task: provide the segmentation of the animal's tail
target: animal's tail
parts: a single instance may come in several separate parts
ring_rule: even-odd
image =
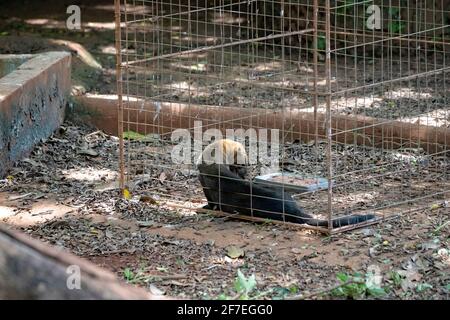
[[[333,228],[336,228],[344,226],[351,225],[363,222],[374,219],[376,215],[372,214],[369,214],[365,215],[353,215],[336,219],[332,220]],[[328,227],[328,220],[314,219],[309,219],[305,222],[309,225],[325,227]]]

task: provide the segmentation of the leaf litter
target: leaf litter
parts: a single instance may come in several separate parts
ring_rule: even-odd
[[[444,205],[382,224],[343,235],[326,238],[314,232],[293,230],[288,227],[215,219],[206,214],[186,215],[164,206],[164,201],[150,193],[126,200],[121,198],[117,182],[118,139],[82,125],[66,122],[53,136],[37,145],[30,157],[19,162],[0,183],[0,192],[10,195],[8,200],[17,204],[17,212],[22,212],[43,199],[49,199],[73,208],[73,212],[59,218],[54,218],[38,224],[22,227],[31,236],[74,253],[114,272],[125,281],[123,274],[128,267],[135,276],[133,284],[145,287],[149,291],[172,296],[203,298],[214,298],[226,292],[233,291],[233,282],[240,269],[252,280],[252,286],[263,292],[284,288],[307,295],[337,285],[336,274],[344,272],[364,271],[370,265],[380,266],[385,285],[392,285],[389,274],[396,271],[399,275],[399,287],[389,291],[388,295],[393,298],[425,297],[430,298],[445,298],[448,293],[450,261],[448,207]],[[195,172],[188,170],[175,174],[170,172],[146,173],[158,177],[154,183],[143,177],[135,187],[144,188],[173,179],[199,186]],[[290,159],[308,162],[309,151],[295,145],[286,156]],[[37,213],[45,218],[52,211],[43,209]],[[219,238],[219,234],[230,240],[231,244]]]

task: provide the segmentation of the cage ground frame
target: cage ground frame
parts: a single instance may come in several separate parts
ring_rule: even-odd
[[[166,157],[168,151],[151,146],[156,139],[169,148],[168,138],[175,129],[184,128],[193,132],[200,120],[203,129],[252,128],[279,128],[284,150],[292,147],[292,141],[299,140],[306,149],[318,153],[309,159],[312,174],[328,178],[330,188],[315,199],[321,204],[316,213],[329,221],[340,214],[374,212],[379,214],[376,222],[418,209],[448,200],[450,192],[448,151],[449,127],[433,118],[448,118],[449,27],[446,19],[450,15],[448,1],[437,0],[434,7],[427,6],[426,1],[334,1],[328,0],[252,1],[197,0],[159,1],[116,1],[117,71],[118,76],[121,188],[137,187],[136,192],[157,194],[167,197],[167,191],[187,186],[184,181],[195,182],[188,172],[185,180],[167,176],[167,172],[191,171],[192,167],[169,164]],[[171,205],[198,211],[199,206],[193,205],[201,196],[196,185],[188,185],[188,193],[184,193]],[[368,5],[380,8],[381,30],[367,30]],[[326,233],[334,233],[368,225],[364,224],[334,229],[317,228]],[[392,105],[399,106],[400,111],[380,118],[375,109],[388,112]],[[362,203],[348,207],[353,193],[360,194]],[[408,115],[408,103],[418,106],[419,114]],[[377,202],[377,198],[396,192],[396,197]],[[359,164],[363,152],[369,157],[368,163]],[[422,180],[427,182],[421,190],[413,190]],[[139,133],[138,139],[129,138],[130,131]],[[142,149],[154,155],[142,158]],[[234,96],[233,85],[241,90]],[[156,158],[164,160],[159,164],[154,163]]]

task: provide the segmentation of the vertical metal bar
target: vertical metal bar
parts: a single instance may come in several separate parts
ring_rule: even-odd
[[[116,58],[116,77],[118,100],[118,125],[119,147],[119,185],[121,190],[125,189],[124,162],[124,152],[123,129],[123,103],[122,96],[123,94],[121,64],[122,60],[121,51],[121,27],[120,4],[120,0],[114,0],[115,8],[115,36]]]
[[[314,74],[313,83],[314,93],[313,97],[314,111],[314,124],[315,126],[314,131],[314,135],[316,150],[318,150],[318,122],[317,118],[318,100],[317,84],[318,80],[318,0],[314,0],[313,7],[313,27],[314,31],[313,42],[313,54]]]
[[[326,75],[326,85],[327,89],[326,96],[326,125],[327,147],[326,155],[327,159],[327,168],[328,190],[328,206],[327,210],[328,216],[328,228],[331,233],[333,227],[331,222],[332,220],[332,202],[333,198],[332,181],[332,141],[331,118],[331,15],[330,13],[331,9],[330,0],[326,0],[325,8],[326,14],[326,59],[325,63]]]

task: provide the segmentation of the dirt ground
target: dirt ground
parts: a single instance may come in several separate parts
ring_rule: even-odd
[[[195,208],[203,204],[196,173],[190,170],[177,172],[176,181],[183,181],[181,188],[197,199],[192,210],[176,209],[167,205],[165,198],[155,196],[155,188],[168,192],[175,190],[173,186],[166,187],[168,179],[165,172],[157,172],[157,179],[144,185],[146,192],[129,200],[120,199],[117,182],[118,140],[78,123],[67,122],[52,137],[37,146],[30,157],[17,164],[7,179],[0,181],[0,221],[28,233],[33,237],[67,250],[114,272],[124,281],[146,288],[154,293],[183,297],[205,298],[236,297],[235,279],[239,268],[248,278],[254,273],[257,285],[251,297],[269,298],[310,297],[315,299],[328,298],[343,298],[342,291],[328,290],[340,283],[336,276],[361,274],[366,281],[374,271],[385,294],[379,297],[364,288],[354,295],[355,288],[346,286],[345,297],[396,299],[448,299],[450,291],[450,210],[444,196],[432,198],[426,209],[403,213],[397,218],[367,228],[329,237],[314,232],[266,223],[257,224],[195,213]],[[84,24],[82,32],[70,32],[65,28],[66,8],[72,1],[47,1],[11,1],[3,5],[0,14],[0,53],[33,53],[50,50],[68,50],[73,52],[73,93],[115,93],[113,9],[112,0],[80,1]],[[377,204],[403,192],[419,196],[431,188],[448,190],[448,157],[427,157],[419,150],[405,150],[395,153],[368,151],[347,146],[333,151],[348,161],[336,163],[338,171],[342,173],[367,165],[365,158],[386,163],[389,170],[400,164],[410,184],[402,184],[402,175],[383,178],[382,192],[362,192],[355,196],[353,188],[343,187],[337,206],[343,208],[351,202],[356,210],[371,210]],[[438,90],[449,85],[449,78],[444,76],[410,84],[419,91],[396,87],[387,98],[381,92],[369,92],[368,97],[354,98],[357,108],[348,108],[348,97],[336,97],[337,112],[360,114],[396,119],[411,115],[407,121],[416,122],[422,117],[431,125],[449,127],[450,120],[447,109],[450,93]],[[236,104],[243,107],[253,107],[255,102],[264,103],[259,107],[274,108],[288,104],[309,106],[311,95],[281,94],[277,89],[269,90],[237,85],[230,83],[216,87],[214,81],[197,79],[188,85],[197,88],[195,96],[188,95],[183,78],[174,77],[158,88],[167,101],[186,101],[209,104]],[[266,84],[279,82],[278,68],[294,70],[287,78],[286,87],[309,89],[311,84],[310,66],[293,63],[283,66],[260,63],[261,68],[255,67],[256,75],[241,67],[241,80],[257,76]],[[318,172],[323,173],[323,157],[318,162],[320,151],[308,146],[294,144],[286,154],[287,165],[294,163]],[[301,204],[312,211],[322,212],[323,199],[314,194],[312,198],[298,199]],[[354,81],[383,81],[383,74],[378,70],[374,74]],[[352,187],[367,186],[359,174],[344,177],[360,182]],[[227,76],[234,75],[236,70],[229,68]],[[422,175],[424,167],[434,168]],[[406,70],[400,62],[396,70]]]
[[[339,284],[336,275],[377,272],[387,293],[382,298],[416,299],[448,299],[450,274],[449,237],[449,210],[442,201],[426,210],[417,211],[371,227],[329,237],[310,230],[300,230],[268,223],[258,224],[214,217],[209,215],[170,209],[162,199],[153,204],[148,197],[138,196],[129,200],[119,199],[117,185],[117,161],[118,139],[83,126],[66,123],[51,138],[37,146],[32,155],[18,164],[0,184],[0,217],[2,222],[25,231],[33,237],[67,250],[114,272],[123,280],[147,288],[152,291],[173,296],[204,298],[235,297],[234,283],[238,268],[247,276],[256,275],[257,290],[253,295],[263,298],[281,298],[326,292],[311,298],[338,298],[339,294],[325,290]],[[363,297],[374,298],[366,292]]]

